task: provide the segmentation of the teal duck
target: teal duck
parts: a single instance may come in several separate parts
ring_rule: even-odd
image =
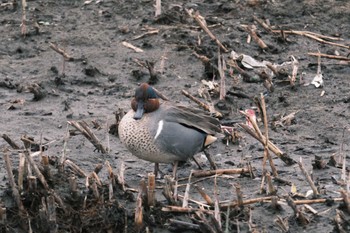
[[[121,141],[131,153],[141,159],[155,163],[155,174],[158,170],[158,163],[174,163],[173,174],[176,175],[176,169],[179,161],[185,161],[202,151],[209,145],[216,140],[215,134],[221,131],[219,121],[203,111],[196,109],[174,104],[167,101],[160,103],[157,93],[149,84],[143,83],[136,89],[134,97],[131,102],[132,109],[121,119],[118,128],[119,137]]]

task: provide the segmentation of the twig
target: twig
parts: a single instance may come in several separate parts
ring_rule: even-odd
[[[140,35],[133,37],[132,40],[137,40],[145,37],[151,35],[157,34],[159,33],[159,29],[153,29],[155,30],[151,30],[144,33]]]
[[[49,187],[44,176],[43,175],[40,171],[38,167],[35,163],[28,150],[25,150],[24,153],[26,157],[27,161],[29,161],[30,166],[32,167],[39,180],[47,191],[49,189]]]
[[[188,207],[189,192],[190,190],[191,182],[192,172],[191,172],[188,178],[188,181],[186,187],[184,196],[183,200],[182,205],[183,208]]]
[[[186,91],[184,90],[181,91],[184,96],[185,94],[185,96],[193,101],[206,111],[210,112],[213,110],[211,110],[212,108],[208,105],[204,103]],[[223,116],[222,115],[220,112],[216,111],[215,110],[214,115],[219,118]]]
[[[138,53],[145,52],[143,50],[127,42],[123,41],[122,44],[124,46],[133,50]]]
[[[257,36],[259,35],[257,35],[255,30],[253,30],[252,26],[247,26],[243,28],[245,28],[245,29],[250,35],[254,41],[258,44],[260,48],[264,50],[268,48],[268,47],[262,39]]]
[[[206,202],[209,205],[213,205],[213,202],[209,195],[205,192],[203,187],[199,187],[198,185],[194,185],[194,186],[198,192],[199,192],[202,197]]]
[[[265,139],[263,144],[264,146],[264,156],[265,164],[267,159],[269,160],[269,162],[273,175],[273,176],[277,177],[278,175],[277,170],[271,157],[269,153],[268,146],[269,139],[268,138],[268,124],[266,108],[265,99],[263,94],[261,93],[260,99],[259,100],[259,104],[262,112],[264,125],[265,129]],[[264,168],[264,163],[263,166]]]
[[[344,190],[340,190],[341,195],[343,199],[347,212],[350,214],[350,200],[348,195],[346,191]]]
[[[18,185],[19,191],[22,191],[23,189],[23,183],[25,170],[26,162],[25,155],[23,153],[19,153],[19,160],[18,177]]]
[[[157,17],[161,15],[161,0],[156,0],[155,9],[155,17]]]
[[[350,58],[348,57],[336,55],[326,54],[321,53],[309,52],[310,53],[306,53],[311,56],[323,57],[331,59],[340,60],[341,60],[345,61],[350,62]]]
[[[288,205],[293,209],[295,217],[297,218],[302,225],[307,225],[309,223],[309,219],[306,218],[303,212],[299,210],[294,202],[294,200],[289,196],[288,195],[287,201]]]
[[[17,150],[21,148],[16,144],[17,143],[13,141],[7,134],[3,134],[2,137],[12,148]]]
[[[117,176],[118,182],[122,187],[123,192],[124,191],[126,190],[125,183],[124,175],[125,171],[125,165],[123,160],[120,165],[119,171],[119,175]]]
[[[165,197],[170,205],[176,205],[176,203],[175,199],[173,195],[173,180],[171,176],[169,175],[165,175],[164,177],[165,183],[163,187],[163,192],[162,192]]]
[[[197,224],[195,224],[179,220],[174,219],[170,219],[168,220],[169,224],[169,228],[172,229],[180,229],[181,231],[185,229],[190,231],[192,230],[198,232],[200,230],[200,226]]]
[[[221,213],[219,204],[218,191],[217,180],[217,176],[215,176],[214,183],[214,196],[215,200],[214,203],[214,217],[213,221],[217,229],[221,232],[222,226],[221,217]]]
[[[228,49],[216,38],[208,28],[206,25],[205,20],[199,13],[197,10],[193,15],[193,12],[191,10],[185,9],[189,16],[195,19],[195,20],[198,24],[209,36],[212,40],[216,42],[221,49],[226,53],[228,52]]]
[[[62,209],[67,215],[68,211],[68,210],[62,199],[55,191],[51,189],[50,192],[53,196],[54,196],[55,200]]]
[[[94,145],[97,150],[104,154],[108,151],[106,147],[103,146],[103,145],[93,132],[92,132],[85,121],[68,121],[68,124],[72,125],[74,127],[78,130]]]
[[[74,197],[78,194],[77,185],[77,180],[75,176],[73,175],[68,178],[70,190],[72,194],[73,198]]]
[[[200,209],[185,207],[187,208],[176,206],[165,206],[164,208],[163,206],[161,210],[164,212],[169,212],[186,213],[194,213],[198,211],[200,212],[207,213],[213,213],[213,211],[211,210]]]
[[[63,173],[64,169],[64,163],[66,159],[67,155],[67,146],[68,140],[70,135],[68,127],[68,123],[67,125],[66,129],[66,133],[63,139],[63,147],[62,152],[59,163],[58,167],[58,171],[61,173]]]
[[[220,100],[224,100],[226,95],[225,77],[225,73],[226,67],[225,61],[222,56],[220,52],[220,49],[218,49],[218,70],[220,77]]]
[[[256,82],[254,77],[244,70],[238,66],[237,62],[236,61],[236,60],[231,59],[229,60],[228,60],[227,64],[232,67],[239,73],[242,75],[243,79],[243,81],[250,83],[251,82]]]
[[[330,201],[339,202],[343,201],[343,198],[335,198],[333,199],[320,199],[304,200],[296,200],[293,202],[297,205],[307,204],[311,204],[324,203]]]
[[[50,233],[56,233],[57,231],[58,225],[56,223],[56,209],[55,198],[51,195],[47,197],[47,207],[48,221],[50,228]]]
[[[143,223],[143,216],[142,201],[142,197],[143,193],[142,190],[143,188],[141,184],[140,183],[138,191],[139,190],[136,201],[135,217],[134,220],[136,227],[136,228],[139,232],[142,227]]]
[[[24,36],[25,37],[27,33],[26,22],[26,9],[27,5],[26,0],[22,0],[22,17],[21,28],[21,32],[22,36]]]
[[[300,161],[298,161],[298,164],[301,170],[308,182],[310,186],[313,191],[314,196],[320,195],[319,194],[319,193],[316,186],[315,185],[313,181],[308,173],[305,168],[301,157],[300,156]]]
[[[148,199],[147,197],[148,201],[148,206],[150,207],[155,206],[155,175],[153,173],[149,173],[148,176],[148,188],[147,193]]]
[[[293,76],[289,77],[290,81],[290,84],[292,87],[295,86],[296,78],[297,75],[299,62],[298,61],[294,56],[291,56],[292,62],[293,71],[292,69],[292,75]]]
[[[182,90],[182,94],[184,95],[193,101],[200,106],[200,107],[209,112],[210,111],[210,107],[206,104],[202,102],[198,99],[192,95],[187,92],[188,91]]]
[[[344,214],[341,210],[336,209],[336,217],[335,215],[334,220],[336,223],[337,228],[340,233],[347,233],[348,231],[344,229],[343,225],[346,218]]]
[[[206,170],[196,170],[192,171],[192,175],[195,177],[200,177],[216,175],[231,174],[236,174],[249,173],[249,170],[246,168],[238,168],[234,169],[224,169],[210,170],[204,171]]]
[[[273,33],[273,31],[269,25],[267,24],[262,20],[253,15],[253,19],[261,25],[267,32],[272,33]],[[279,33],[274,33],[277,34]]]
[[[268,187],[268,195],[274,195],[278,192],[277,191],[273,185],[272,182],[271,176],[269,172],[267,172],[266,175]]]
[[[26,211],[21,200],[21,197],[14,179],[14,176],[12,170],[12,165],[9,157],[9,153],[5,151],[3,154],[3,158],[5,162],[6,166],[6,168],[10,185],[12,190],[12,194],[14,198],[18,208],[22,216],[24,216],[26,212]]]
[[[325,36],[311,32],[305,31],[286,30],[276,30],[272,30],[273,33],[279,33],[282,31],[283,31],[284,34],[294,34],[304,36],[315,40],[321,43],[326,44],[332,45],[349,49],[350,47],[350,46],[332,42],[324,40],[324,39],[341,40],[340,38],[331,37]]]
[[[234,186],[236,191],[237,199],[237,206],[241,208],[243,208],[243,194],[241,190],[241,187],[239,183],[236,183]]]
[[[289,227],[288,218],[282,219],[282,217],[278,216],[277,215],[277,219],[275,221],[276,225],[282,230],[282,232],[286,233],[289,232]]]
[[[279,148],[270,141],[268,143],[268,148],[284,162],[288,165],[291,165],[296,163],[296,161],[295,161],[286,154],[282,152]],[[247,125],[240,123],[241,124],[237,124],[242,128],[248,133],[262,143],[264,142],[265,138],[260,138],[257,134],[257,133],[252,130],[252,128]]]
[[[49,43],[49,47],[55,51],[56,52],[62,55],[65,61],[74,61],[75,59],[68,54],[65,50],[60,48],[56,45],[50,42]]]
[[[247,200],[243,200],[241,204],[242,205],[247,205],[259,202],[262,202],[267,200],[271,200],[272,197],[261,197],[259,198],[255,198]],[[221,209],[225,209],[229,207],[232,208],[234,208],[239,205],[237,201],[230,201],[229,203],[225,204],[221,204],[220,207]]]
[[[72,161],[67,159],[67,160],[64,161],[64,164],[71,168],[79,177],[88,177],[86,172],[83,170],[73,162]]]

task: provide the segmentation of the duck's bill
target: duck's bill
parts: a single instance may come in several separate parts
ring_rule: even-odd
[[[137,109],[134,115],[134,119],[137,120],[141,119],[144,113],[144,104],[139,102],[137,105]]]

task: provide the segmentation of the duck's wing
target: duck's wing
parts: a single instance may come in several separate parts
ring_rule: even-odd
[[[174,122],[182,124],[188,127],[194,128],[206,133],[212,135],[216,134],[217,132],[221,132],[220,124],[219,120],[211,116],[207,113],[199,109],[191,108],[185,106],[179,105],[168,105],[167,108],[166,121],[170,122]]]

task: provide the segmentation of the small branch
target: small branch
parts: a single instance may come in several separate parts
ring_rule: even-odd
[[[20,147],[16,144],[17,143],[13,141],[7,134],[3,134],[2,137],[12,148],[16,150],[20,149]]]
[[[199,192],[202,197],[206,202],[208,205],[212,205],[214,204],[212,200],[209,195],[205,192],[203,187],[199,187],[198,185],[194,185],[194,186],[198,192]]]
[[[153,173],[149,173],[148,176],[148,188],[147,192],[148,205],[150,207],[155,206],[156,201],[155,198],[155,175]]]
[[[181,91],[183,95],[184,95],[188,98],[193,101],[197,104],[203,109],[206,111],[210,112],[213,110],[211,110],[212,108],[208,105],[204,103],[186,91],[184,90]],[[222,118],[222,114],[220,112],[216,111],[214,113],[216,117],[220,118],[221,116]]]
[[[324,39],[333,40],[341,40],[340,38],[330,37],[326,36],[311,32],[305,31],[286,30],[273,30],[272,32],[275,33],[279,33],[282,31],[283,31],[284,34],[292,34],[304,36],[317,41],[324,44],[335,45],[333,46],[341,47],[349,49],[350,47],[350,46],[337,43],[324,40]]]
[[[157,17],[161,15],[161,0],[156,0],[155,9],[155,17]]]
[[[62,55],[64,59],[64,60],[69,61],[74,61],[75,59],[68,54],[65,50],[60,48],[56,45],[50,42],[49,43],[49,47],[55,51],[56,52]]]
[[[350,62],[350,58],[349,57],[334,55],[320,53],[308,52],[310,53],[306,53],[311,56],[323,57],[331,59],[340,60]]]
[[[219,99],[224,101],[226,94],[225,77],[225,72],[226,68],[225,59],[224,60],[220,52],[220,49],[218,49],[218,70],[220,77],[220,95]]]
[[[303,164],[302,158],[300,156],[300,162],[299,160],[298,164],[301,170],[308,182],[310,186],[313,191],[314,196],[320,195],[319,194],[319,193],[316,186],[315,185],[313,181],[308,173],[305,168]]]
[[[142,199],[143,192],[142,190],[143,188],[141,183],[139,186],[138,193],[136,201],[135,217],[134,218],[135,225],[137,230],[140,231],[142,227],[143,223],[143,216]]]
[[[333,199],[320,199],[304,200],[295,200],[294,202],[296,205],[311,204],[324,203],[329,201],[334,202],[339,202],[343,201],[343,198],[335,198]]]
[[[206,104],[201,101],[192,95],[187,92],[188,91],[182,90],[182,94],[186,96],[186,97],[190,99],[200,106],[200,107],[209,112],[210,112],[210,107]]]
[[[143,50],[127,42],[123,41],[122,44],[124,46],[133,50],[138,53],[145,52]]]
[[[49,189],[49,187],[44,176],[43,175],[40,171],[38,167],[35,163],[28,150],[25,150],[24,153],[26,157],[27,161],[29,161],[30,166],[32,167],[39,180],[47,191]]]
[[[293,199],[289,196],[288,195],[287,201],[288,205],[293,209],[295,217],[298,219],[301,224],[305,226],[306,225],[310,222],[310,220],[306,218],[306,217],[303,212],[298,209]]]
[[[145,37],[151,35],[158,34],[159,32],[159,30],[157,29],[153,29],[155,30],[151,30],[144,33],[140,35],[133,37],[132,40],[137,40]]]
[[[87,173],[84,171],[78,166],[73,162],[72,161],[67,159],[67,160],[64,161],[64,164],[69,167],[80,177],[87,177]]]
[[[340,190],[341,195],[343,199],[347,212],[350,214],[350,201],[349,196],[345,190]]]
[[[104,154],[107,153],[108,149],[102,145],[102,144],[98,138],[96,136],[90,129],[85,121],[68,121],[68,124],[72,125],[74,127],[78,130],[94,145],[97,150]]]
[[[188,178],[188,183],[187,181],[184,197],[182,203],[182,207],[188,207],[189,192],[190,190],[191,182],[192,172],[191,172]]]
[[[294,56],[291,56],[292,60],[292,65],[293,69],[292,72],[292,76],[288,79],[290,79],[290,84],[292,87],[295,86],[296,78],[297,75],[299,62],[298,61]]]
[[[253,19],[261,25],[267,32],[272,33],[273,33],[273,31],[269,25],[267,24],[262,20],[253,15]],[[277,34],[279,33],[274,33]]]
[[[270,200],[271,200],[272,197],[261,197],[259,198],[255,198],[247,200],[243,200],[243,203],[242,201],[241,205],[247,205],[251,204],[265,201]],[[220,207],[221,209],[225,209],[229,207],[232,208],[234,208],[238,206],[239,204],[237,201],[232,201],[226,204],[221,204]]]
[[[200,212],[207,213],[213,213],[213,211],[211,210],[200,209],[185,207],[187,208],[176,206],[165,206],[164,208],[163,206],[161,210],[164,212],[168,212],[183,213],[194,213],[198,211]]]
[[[243,194],[241,190],[241,187],[239,183],[238,183],[234,185],[236,191],[237,199],[237,206],[241,208],[243,208]]]
[[[16,184],[12,170],[12,165],[9,156],[8,152],[4,152],[3,154],[3,158],[5,162],[6,166],[7,173],[8,175],[8,179],[12,190],[12,194],[14,198],[21,215],[23,215],[27,212],[26,211],[21,200],[21,197]]]
[[[286,154],[282,152],[279,148],[270,141],[268,141],[268,148],[284,162],[288,165],[291,165],[296,163],[296,161],[295,161]],[[258,135],[252,128],[245,124],[239,123],[241,124],[237,124],[253,137],[262,143],[264,143],[265,137],[261,138]]]
[[[21,32],[22,36],[24,36],[25,37],[27,33],[26,22],[26,9],[27,5],[26,0],[22,0],[22,17],[21,28]]]
[[[198,24],[209,36],[212,40],[216,42],[219,47],[226,53],[228,52],[228,49],[216,38],[208,28],[205,21],[204,17],[201,16],[198,11],[193,14],[193,12],[191,10],[185,9],[189,16],[193,18]]]
[[[258,44],[261,49],[266,50],[268,47],[262,39],[257,36],[259,35],[257,35],[255,30],[251,27],[253,26],[247,26],[243,28],[245,28],[245,29],[256,43]]]
[[[195,177],[202,177],[215,175],[232,174],[236,174],[249,173],[249,169],[245,168],[238,168],[236,169],[221,169],[205,171],[206,170],[196,170],[192,171],[192,175]]]

